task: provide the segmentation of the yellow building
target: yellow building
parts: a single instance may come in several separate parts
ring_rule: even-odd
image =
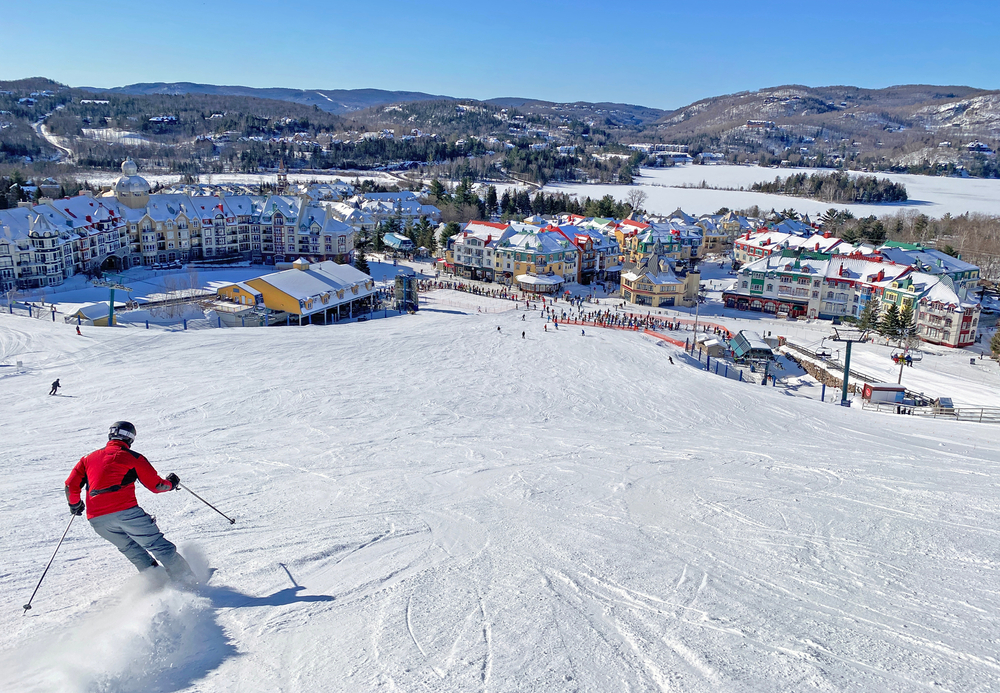
[[[254,305],[263,306],[270,311],[287,314],[290,323],[293,315],[298,324],[312,323],[316,321],[326,324],[332,319],[349,318],[370,308],[372,295],[376,292],[374,282],[370,276],[349,265],[342,265],[329,261],[311,264],[300,258],[293,263],[293,269],[276,272],[220,288],[218,295],[246,306],[253,296]]]
[[[496,244],[494,258],[496,275],[512,277],[517,281],[519,276],[555,276],[569,282],[576,282],[579,264],[580,250],[558,227],[551,226],[539,229],[525,224],[511,224],[517,231]]]
[[[634,304],[655,307],[686,306],[690,307],[695,305],[700,281],[700,273],[675,270],[670,259],[655,253],[641,259],[638,263],[627,263],[621,274],[621,295],[627,301]]]

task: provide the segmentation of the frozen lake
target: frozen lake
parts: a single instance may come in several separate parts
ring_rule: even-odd
[[[661,169],[643,169],[637,184],[649,195],[644,207],[650,212],[666,214],[680,208],[692,215],[714,213],[721,208],[745,209],[757,204],[762,210],[793,208],[804,214],[817,215],[831,208],[848,209],[858,217],[871,215],[882,216],[910,210],[938,218],[948,213],[954,216],[968,212],[1000,215],[1000,179],[969,179],[899,174],[867,174],[905,184],[909,201],[897,204],[861,205],[834,204],[787,196],[739,191],[740,187],[749,188],[753,183],[769,181],[798,173],[831,173],[830,169],[781,169],[750,166],[709,165],[705,166],[688,165]],[[543,188],[548,192],[564,192],[597,199],[609,194],[622,201],[637,186],[614,185],[552,184]],[[734,188],[737,190],[713,190],[683,186],[698,186],[703,182],[712,187]]]

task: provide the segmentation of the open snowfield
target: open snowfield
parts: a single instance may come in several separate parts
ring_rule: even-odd
[[[757,205],[763,210],[793,208],[803,214],[817,215],[831,208],[848,209],[857,217],[872,215],[883,216],[910,210],[933,217],[941,217],[945,214],[959,215],[968,212],[1000,215],[1000,179],[969,179],[900,174],[867,173],[905,185],[909,199],[906,203],[869,205],[853,204],[835,204],[797,197],[740,191],[740,187],[749,188],[754,182],[767,182],[799,173],[831,174],[831,169],[783,169],[754,166],[710,165],[685,165],[661,169],[643,169],[636,183],[649,196],[643,207],[652,213],[667,214],[679,208],[692,215],[714,213],[721,208],[744,209]],[[598,199],[608,194],[621,201],[637,185],[549,184],[543,189],[548,192],[563,192]],[[699,186],[704,181],[711,187],[731,189],[727,190],[703,189],[683,186]]]
[[[411,316],[321,327],[180,331],[92,327],[80,338],[60,324],[0,313],[0,406],[4,412],[0,472],[0,690],[22,692],[255,691],[990,691],[1000,686],[1000,439],[994,426],[872,414],[732,381],[696,370],[672,347],[635,333],[596,329],[544,331],[537,313],[477,313],[462,295],[439,291],[431,308]],[[21,612],[70,517],[61,486],[77,458],[103,444],[109,423],[125,417],[137,425],[136,449],[238,521],[232,526],[184,490],[154,496],[139,488],[140,502],[199,569],[218,568],[199,593],[182,592],[142,576],[80,518],[75,520],[27,616]],[[57,376],[65,388],[56,398],[45,394]]]

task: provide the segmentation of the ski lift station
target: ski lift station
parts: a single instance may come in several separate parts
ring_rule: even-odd
[[[729,343],[733,353],[734,360],[738,361],[749,361],[766,360],[773,358],[774,354],[772,349],[757,332],[742,330],[731,339]]]
[[[395,279],[394,296],[396,310],[410,312],[416,312],[419,308],[418,287],[415,273],[410,267],[401,267]]]
[[[415,250],[415,246],[412,240],[405,236],[397,233],[390,232],[383,235],[383,241],[385,245],[393,250],[407,252]]]

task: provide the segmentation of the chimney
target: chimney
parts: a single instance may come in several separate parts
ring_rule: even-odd
[[[823,232],[823,238],[827,238],[827,239],[831,237],[831,232],[828,230],[827,230]]]

